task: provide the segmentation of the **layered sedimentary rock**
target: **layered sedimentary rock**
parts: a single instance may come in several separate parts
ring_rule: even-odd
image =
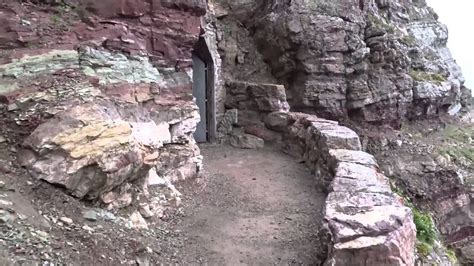
[[[140,204],[153,201],[147,186],[164,186],[173,190],[171,182],[195,176],[201,168],[201,156],[192,136],[199,118],[199,113],[192,96],[192,69],[191,52],[201,33],[200,21],[206,10],[206,1],[150,1],[140,0],[78,1],[37,1],[33,3],[10,1],[0,3],[0,53],[0,89],[2,132],[22,144],[18,154],[19,163],[35,177],[63,186],[72,194],[81,198],[100,199],[110,207],[129,205],[132,198],[129,193],[140,191]]]
[[[239,39],[252,38],[260,54],[247,56],[245,52],[250,46],[243,43],[237,53],[231,48],[223,49],[224,64],[235,65],[230,76],[240,79],[253,78],[238,71],[257,66],[262,76],[272,76],[287,88],[289,102],[293,110],[313,113],[332,118],[350,117],[372,122],[397,122],[406,117],[422,117],[436,114],[466,103],[468,91],[463,85],[464,80],[446,45],[448,35],[446,27],[437,21],[437,15],[422,1],[398,1],[348,0],[328,1],[324,0],[270,1],[220,1],[222,21],[229,21],[231,17],[241,23],[240,30],[230,27],[231,36],[245,35]],[[232,43],[232,39],[224,37],[223,45]],[[228,31],[229,27],[223,27],[221,31]],[[270,68],[261,67],[266,63]],[[257,64],[251,62],[260,59]]]

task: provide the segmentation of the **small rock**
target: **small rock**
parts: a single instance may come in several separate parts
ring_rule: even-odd
[[[233,147],[237,148],[250,149],[264,148],[264,140],[258,137],[248,134],[242,134],[238,135],[235,135],[230,138],[230,143]]]
[[[158,175],[155,168],[153,168],[149,170],[147,181],[148,185],[153,186],[165,186],[166,184],[166,180]]]
[[[151,254],[152,252],[153,254],[153,250],[149,247],[145,247],[147,248],[145,249],[147,253]]]
[[[93,232],[94,230],[94,229],[86,225],[85,225],[81,228],[84,230],[89,232]]]
[[[435,159],[436,163],[442,167],[447,167],[449,164],[449,162],[447,158],[441,155],[438,155]]]
[[[112,221],[116,220],[116,216],[112,213],[107,211],[103,211],[100,213],[100,217],[104,219],[106,221]]]
[[[0,143],[3,143],[7,141],[8,140],[4,137],[0,135]]]
[[[90,211],[86,211],[83,215],[83,218],[87,219],[85,220],[93,221],[97,221],[97,212],[92,210],[88,210]]]
[[[447,112],[450,116],[454,116],[459,113],[462,109],[462,105],[459,103],[458,103],[454,105],[451,105]]]
[[[106,193],[101,197],[102,201],[106,204],[109,204],[115,201],[116,199],[116,193],[115,193],[111,191],[107,193]]]
[[[34,230],[36,231],[32,232],[36,237],[44,242],[48,242],[49,238],[49,234],[46,232],[39,230]]]
[[[149,266],[150,264],[150,260],[148,258],[144,257],[138,257],[136,260],[137,265],[140,266]]]
[[[15,216],[14,216],[7,211],[3,210],[0,210],[0,223],[9,223],[15,220]]]
[[[70,218],[66,217],[62,217],[61,216],[60,221],[67,225],[71,225],[73,224],[73,220]]]
[[[130,217],[131,227],[137,229],[148,229],[148,224],[139,212],[135,211]]]
[[[396,140],[396,142],[395,142],[398,147],[401,147],[403,143],[403,141],[401,140]]]
[[[120,196],[117,200],[115,206],[120,209],[120,208],[124,208],[128,206],[132,203],[132,193],[125,193],[121,195]]]
[[[0,205],[7,206],[13,206],[13,202],[0,199]]]
[[[4,188],[5,186],[5,182],[4,181],[0,181],[0,189]]]
[[[145,218],[149,218],[153,216],[153,212],[150,209],[150,208],[149,204],[145,203],[141,204],[140,203],[140,207],[139,210],[141,215]]]
[[[14,111],[18,109],[18,105],[15,103],[8,105],[7,110],[10,112]]]

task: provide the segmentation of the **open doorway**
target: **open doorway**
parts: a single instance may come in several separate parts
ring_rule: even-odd
[[[213,141],[215,138],[216,127],[215,112],[214,79],[214,66],[211,54],[203,37],[201,37],[196,45],[195,45],[192,58],[193,62],[193,95],[196,99],[196,103],[199,108],[201,119],[197,126],[194,136],[196,142],[200,143]]]

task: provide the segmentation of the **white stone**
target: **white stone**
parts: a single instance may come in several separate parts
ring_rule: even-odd
[[[148,225],[147,223],[141,214],[137,211],[133,212],[130,217],[130,222],[131,228],[139,229],[139,230],[143,229],[147,230],[148,229]]]
[[[153,122],[146,123],[130,123],[132,127],[132,136],[140,143],[146,146],[153,147],[160,147],[164,144],[171,142],[171,136],[169,126],[167,123],[161,123],[157,125]]]
[[[60,220],[61,222],[67,225],[69,225],[73,224],[73,220],[71,218],[65,217],[61,217]]]
[[[148,175],[147,182],[149,186],[164,186],[167,184],[167,180],[163,178],[158,175],[155,168],[152,168],[148,173]]]
[[[462,105],[460,103],[456,103],[458,104],[453,105],[449,108],[447,112],[448,112],[449,115],[454,116],[460,112],[462,108]]]
[[[2,199],[0,199],[0,205],[7,206],[13,206],[13,202],[4,200]]]

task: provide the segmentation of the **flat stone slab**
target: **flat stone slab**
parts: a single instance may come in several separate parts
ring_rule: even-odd
[[[253,135],[247,134],[241,134],[239,135],[235,135],[230,138],[230,145],[236,148],[248,149],[252,149],[263,148],[264,146],[264,140],[260,138]]]
[[[331,187],[332,191],[343,192],[370,192],[387,193],[391,193],[391,189],[388,180],[388,178],[379,172],[374,168],[369,167],[354,163],[349,163],[343,162],[338,164],[335,170],[335,175]]]
[[[378,168],[378,164],[373,155],[370,154],[362,151],[358,151],[342,149],[333,149],[329,151],[329,153],[330,157],[334,164],[332,165],[337,165],[337,163],[342,162],[358,164],[369,167],[374,168]]]

